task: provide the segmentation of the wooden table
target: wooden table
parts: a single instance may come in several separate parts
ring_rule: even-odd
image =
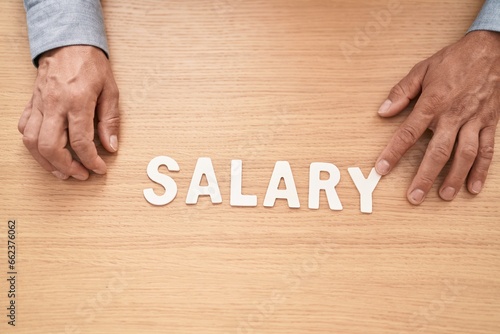
[[[372,215],[359,212],[359,195],[346,169],[357,165],[367,174],[390,137],[408,113],[386,121],[375,113],[391,87],[416,63],[462,37],[481,7],[482,1],[341,1],[337,0],[261,1],[227,0],[201,1],[157,1],[149,0],[103,1],[113,69],[121,92],[122,125],[118,155],[102,153],[110,169],[106,176],[93,176],[87,181],[59,181],[40,168],[23,145],[17,126],[18,118],[31,93],[36,70],[31,66],[22,0],[7,0],[2,6],[0,25],[1,176],[0,231],[0,333],[340,333],[500,333],[500,159],[497,153],[483,192],[475,198],[463,189],[452,203],[440,200],[437,193],[443,174],[422,206],[414,207],[404,197],[429,140],[429,133],[412,149],[390,175],[382,179],[374,193]],[[331,162],[340,169],[341,179],[337,189],[344,211],[331,211],[322,195],[319,211],[307,209],[309,163]],[[165,207],[152,206],[143,198],[143,188],[163,189],[149,180],[145,170],[152,157],[167,155],[179,162],[180,172],[170,173],[179,187],[177,198]],[[290,161],[302,207],[291,210],[283,199],[270,209],[262,205],[274,164],[279,160]],[[215,205],[204,195],[197,205],[185,205],[185,198],[197,158],[211,157],[224,201]],[[16,328],[7,325],[8,289],[7,237],[9,219],[16,220]],[[243,159],[243,192],[259,196],[257,208],[230,207],[229,200],[231,159]],[[397,8],[387,17],[388,7]]]

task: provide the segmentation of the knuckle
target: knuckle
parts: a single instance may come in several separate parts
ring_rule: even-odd
[[[390,96],[395,97],[400,97],[407,96],[404,87],[400,84],[402,83],[397,83],[390,91]]]
[[[76,101],[82,99],[84,95],[83,92],[76,87],[72,87],[72,88],[67,90],[65,94],[69,102],[74,101]]]
[[[485,145],[479,148],[479,156],[484,159],[491,160],[493,159],[494,152],[494,148],[493,145]]]
[[[427,66],[427,61],[429,60],[423,60],[419,62],[414,65],[410,72],[420,71],[421,70],[425,67]]]
[[[91,92],[88,88],[83,85],[76,83],[63,87],[59,86],[49,87],[43,90],[43,100],[45,105],[52,106],[58,106],[64,103],[70,108],[81,107],[81,105],[88,102]]]
[[[495,126],[498,122],[500,116],[500,112],[496,111],[496,108],[493,107],[486,111],[484,111],[482,112],[480,118],[483,123],[487,125],[491,125]]]
[[[481,177],[486,176],[488,172],[489,168],[489,164],[477,164],[474,168],[475,173]]]
[[[448,109],[450,109],[445,107],[448,103],[447,98],[445,95],[438,93],[431,93],[424,98],[426,99],[420,99],[419,102],[422,101],[422,102],[418,104],[418,111],[423,115],[432,116],[438,113],[436,112]]]
[[[442,143],[438,143],[438,144],[433,145],[430,151],[430,157],[433,161],[438,162],[448,161],[451,155],[451,151],[448,147],[448,146]]]
[[[464,109],[474,111],[474,112],[480,109],[482,102],[480,97],[476,94],[468,93],[464,93],[461,103],[464,107]]]
[[[434,93],[427,97],[427,99],[429,104],[433,106],[440,106],[444,104],[447,99],[445,95],[437,93]]]
[[[417,129],[413,126],[408,124],[401,127],[397,134],[397,140],[401,142],[408,146],[413,145],[418,139],[419,138]]]
[[[75,85],[68,89],[65,93],[65,102],[72,108],[78,109],[88,104],[92,100],[91,96],[91,91],[79,86]]]
[[[120,123],[120,117],[118,116],[113,116],[113,117],[108,118],[106,122],[108,126],[115,127],[119,127]]]
[[[37,147],[38,143],[38,139],[37,137],[26,134],[24,134],[22,139],[25,146],[29,149],[31,149]]]
[[[431,188],[435,180],[427,175],[422,175],[418,177],[418,184],[423,187],[421,188],[427,189]]]
[[[389,158],[385,160],[387,160],[395,162],[399,161],[402,158],[403,154],[402,152],[393,147],[389,147],[387,151],[387,158]]]
[[[412,67],[408,73],[405,78],[412,78],[416,76],[422,72],[422,70],[424,70],[427,65],[426,60],[424,60],[417,63]]]
[[[45,89],[43,90],[42,91],[42,100],[44,104],[51,105],[57,105],[61,102],[62,94],[61,90],[57,89]]]
[[[473,161],[476,157],[478,153],[478,148],[476,145],[470,144],[465,144],[464,146],[459,149],[457,153],[468,161]]]
[[[460,116],[464,115],[469,108],[467,104],[465,103],[456,103],[458,104],[454,104],[448,109],[450,114],[454,116],[456,120]]]
[[[82,138],[79,137],[71,139],[70,143],[71,147],[73,150],[78,152],[85,151],[87,148],[87,142]]]
[[[54,145],[51,143],[47,142],[39,141],[37,147],[40,154],[44,157],[49,158],[53,156],[55,149]]]
[[[108,130],[113,131],[117,131],[120,127],[120,117],[118,116],[114,116],[103,120],[98,123],[98,127],[99,131],[104,131]]]

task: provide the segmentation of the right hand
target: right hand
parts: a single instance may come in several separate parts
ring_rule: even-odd
[[[98,120],[97,132],[103,147],[110,152],[116,152],[118,148],[119,116],[118,102],[119,94],[108,59],[102,50],[92,46],[76,45],[58,48],[46,52],[40,56],[38,71],[32,98],[23,112],[19,121],[18,128],[23,135],[23,142],[37,162],[45,169],[61,179],[66,179],[71,176],[79,180],[88,180],[90,170],[98,174],[105,174],[107,170],[106,164],[98,154],[94,141],[94,114]],[[68,142],[80,161],[75,160],[67,146]]]
[[[453,155],[451,167],[438,193],[442,199],[449,201],[453,200],[465,182],[469,191],[473,194],[478,194],[483,186],[492,160],[496,128],[500,118],[500,33],[488,31],[473,31],[458,41],[418,64],[393,89],[379,111],[379,116],[388,117],[396,115],[406,108],[411,100],[419,96],[414,108],[405,121],[395,133],[389,143],[380,155],[376,163],[377,172],[383,175],[388,174],[409,148],[413,146],[427,128],[434,133],[419,168],[407,192],[408,201],[415,205],[421,204],[448,160]]]

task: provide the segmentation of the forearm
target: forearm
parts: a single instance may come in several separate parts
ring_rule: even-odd
[[[55,48],[71,45],[89,45],[97,47],[101,49],[108,55],[108,49],[100,0],[24,0],[26,12],[31,56],[36,67],[38,58],[42,53]]]

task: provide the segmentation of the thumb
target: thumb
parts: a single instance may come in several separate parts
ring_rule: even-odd
[[[397,115],[409,105],[410,101],[416,97],[421,92],[423,79],[424,79],[428,66],[426,60],[425,62],[421,62],[414,66],[408,74],[397,84],[391,89],[388,97],[380,107],[378,111],[378,114],[383,117],[391,117]]]
[[[100,141],[106,150],[110,152],[116,152],[118,149],[118,139],[120,119],[118,103],[119,97],[119,91],[115,84],[110,86],[110,85],[104,87],[98,99],[96,108],[98,120],[98,133]]]

